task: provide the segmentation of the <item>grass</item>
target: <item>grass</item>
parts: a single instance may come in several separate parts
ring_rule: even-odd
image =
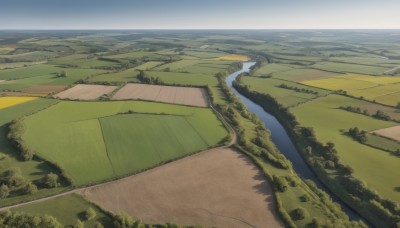
[[[217,85],[218,83],[217,78],[212,75],[197,73],[186,73],[170,72],[150,71],[146,71],[146,74],[153,77],[157,77],[162,81],[168,84],[181,85],[203,86],[208,85]]]
[[[398,168],[398,160],[392,156],[377,149],[361,144],[345,134],[348,129],[356,126],[363,130],[370,131],[396,125],[395,123],[391,122],[377,120],[370,117],[344,111],[336,108],[340,106],[354,106],[358,101],[351,98],[335,95],[329,95],[329,96],[317,99],[307,103],[291,109],[293,111],[301,125],[314,128],[318,139],[323,142],[334,142],[342,162],[351,166],[354,170],[354,175],[367,183],[369,187],[376,190],[384,197],[400,202],[400,194],[395,189],[399,187],[398,178],[400,171]]]
[[[29,145],[45,158],[58,163],[74,181],[76,185],[88,184],[139,171],[144,168],[148,168],[161,162],[213,146],[226,136],[227,132],[210,109],[136,101],[114,102],[62,102],[46,110],[26,118],[27,130],[23,137]],[[170,116],[121,115],[113,116],[120,112],[126,112],[130,110],[143,113],[183,115],[183,119]],[[200,139],[204,139],[204,143],[200,143]],[[165,136],[169,140],[162,140]],[[136,150],[130,150],[133,146]]]
[[[19,211],[29,213],[35,215],[42,215],[46,214],[54,217],[65,226],[71,227],[75,225],[78,219],[84,222],[85,227],[94,227],[96,222],[100,222],[104,227],[112,226],[112,218],[101,210],[95,205],[89,202],[79,195],[73,194],[63,196],[59,197],[45,201],[26,205],[18,207],[13,209],[13,211]],[[90,208],[94,209],[96,213],[96,217],[88,221],[85,220],[84,212]]]
[[[280,72],[272,73],[272,77],[286,80],[299,82],[312,80],[319,79],[324,79],[334,77],[338,75],[338,74],[325,71],[318,70],[312,69],[308,69],[304,68],[306,69],[297,69]]]
[[[383,137],[376,134],[368,134],[367,136],[367,140],[366,144],[374,147],[383,149],[384,150],[392,152],[396,152],[396,150],[400,149],[400,142],[394,141],[394,140]]]
[[[70,85],[74,83],[79,80],[84,79],[92,75],[99,74],[107,72],[108,71],[93,69],[66,68],[60,68],[56,67],[58,68],[53,68],[55,72],[59,72],[64,71],[67,73],[67,77],[56,77],[55,73],[49,74],[42,74],[34,76],[29,73],[30,72],[25,72],[26,76],[32,76],[28,77],[22,78],[18,80],[8,81],[0,83],[0,91],[9,90],[16,90],[18,91],[22,89],[30,87],[34,85]],[[1,70],[0,73],[1,76]]]
[[[147,70],[157,66],[163,63],[163,62],[154,61],[150,61],[133,68],[128,69],[123,71],[112,73],[102,74],[91,78],[88,80],[93,82],[95,81],[116,82],[122,82],[137,81],[136,77],[139,75],[139,70]]]
[[[315,98],[319,96],[327,95],[330,92],[325,90],[310,87],[295,83],[273,78],[244,77],[242,77],[243,83],[249,86],[251,90],[261,93],[265,93],[267,92],[271,94],[281,103],[286,107],[296,105],[307,101]],[[277,87],[282,84],[285,84],[289,86],[296,87],[301,89],[302,88],[318,92],[318,96],[313,94],[296,92],[292,90]]]
[[[135,114],[131,115],[120,115],[101,118],[100,121],[107,152],[111,165],[114,169],[115,175],[121,175],[132,172],[132,170],[141,170],[172,159],[183,156],[190,152],[202,150],[218,143],[215,139],[220,137],[207,137],[206,131],[199,128],[195,128],[192,123],[195,119],[183,116],[161,115],[154,115]],[[157,140],[156,146],[152,143]],[[133,154],[132,151],[138,151]]]
[[[6,108],[16,105],[20,104],[37,99],[36,97],[0,97],[0,110]]]
[[[257,69],[254,74],[256,76],[266,76],[272,74],[272,73],[281,72],[293,70],[293,69],[297,67],[294,67],[290,65],[279,64],[275,63],[270,63],[272,64],[266,64]]]
[[[0,71],[0,79],[5,80],[11,80],[20,79],[39,76],[44,75],[50,75],[61,72],[63,70],[55,66],[46,64],[37,64],[39,65],[34,65],[26,67],[20,68],[1,70]]]
[[[372,66],[364,65],[353,64],[347,63],[327,62],[319,62],[311,66],[313,67],[313,68],[330,71],[342,73],[355,73],[364,74],[377,75],[382,74],[387,70],[391,68],[389,67]]]

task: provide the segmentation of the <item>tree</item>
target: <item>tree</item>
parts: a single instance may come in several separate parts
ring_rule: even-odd
[[[47,174],[43,177],[42,182],[43,185],[48,188],[54,188],[58,186],[58,175],[53,173],[48,173],[50,174]]]
[[[295,209],[290,213],[292,218],[295,220],[301,220],[305,218],[306,216],[306,211],[305,209],[300,207],[300,208]]]
[[[3,184],[3,185],[0,186],[0,198],[3,199],[9,196],[10,190],[8,186]]]
[[[74,228],[84,228],[84,223],[80,220],[78,219],[75,225],[74,224]]]
[[[133,218],[128,215],[129,214],[124,213],[120,213],[116,215],[115,214],[114,226],[117,228],[123,228],[132,227],[134,223],[134,222]]]
[[[85,219],[88,221],[96,217],[96,211],[92,208],[90,208],[86,210],[85,213]]]
[[[400,102],[398,102],[396,106],[397,109],[400,109]]]
[[[37,192],[38,190],[37,186],[36,185],[32,183],[28,183],[25,188],[24,190],[26,194],[33,194]]]

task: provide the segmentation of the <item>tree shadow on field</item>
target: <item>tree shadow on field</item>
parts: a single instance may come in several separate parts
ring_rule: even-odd
[[[393,189],[398,192],[400,192],[400,186],[396,187]]]

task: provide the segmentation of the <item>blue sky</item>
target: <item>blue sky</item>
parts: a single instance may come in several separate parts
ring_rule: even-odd
[[[245,28],[250,29],[331,29],[400,28],[400,13],[397,12],[400,7],[400,0],[252,0],[3,0],[0,5],[0,29],[241,29]]]

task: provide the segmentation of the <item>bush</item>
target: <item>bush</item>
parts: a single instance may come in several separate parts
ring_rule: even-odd
[[[28,183],[25,188],[24,191],[26,194],[33,194],[37,192],[38,190],[37,186],[36,185],[32,183]]]
[[[0,186],[0,199],[3,199],[9,196],[10,190],[8,186],[3,184],[3,185]]]
[[[53,188],[58,187],[59,183],[58,185],[58,175],[53,173],[48,173],[50,174],[47,174],[43,177],[42,182],[43,186],[47,188]]]
[[[301,220],[305,218],[306,216],[306,210],[303,208],[296,208],[298,209],[294,209],[290,214],[293,220]]]
[[[92,208],[90,208],[86,210],[84,215],[86,220],[88,221],[95,218],[96,216],[96,211]]]

